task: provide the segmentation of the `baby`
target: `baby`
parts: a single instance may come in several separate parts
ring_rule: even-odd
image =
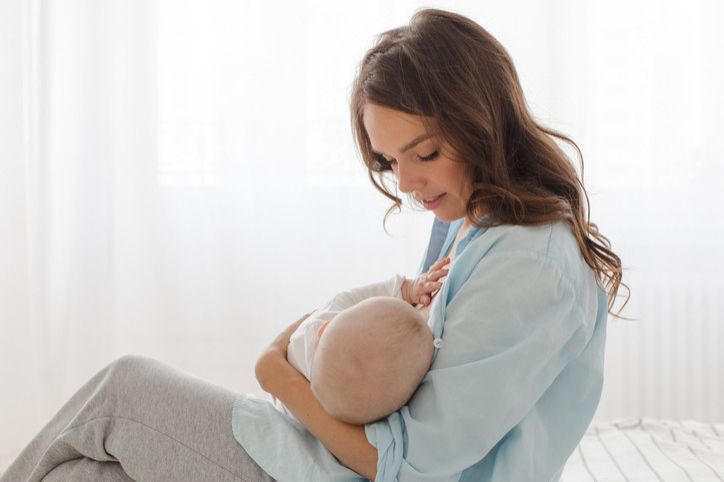
[[[364,424],[380,419],[399,409],[408,401],[430,367],[434,347],[432,334],[427,325],[427,313],[430,301],[441,285],[437,280],[448,272],[441,267],[449,260],[442,259],[427,274],[415,280],[408,280],[398,275],[388,280],[337,294],[327,305],[311,314],[291,336],[287,351],[288,361],[310,381],[312,392],[326,411],[336,418],[349,423]],[[426,302],[413,307],[409,298],[419,299],[420,294],[427,296]]]

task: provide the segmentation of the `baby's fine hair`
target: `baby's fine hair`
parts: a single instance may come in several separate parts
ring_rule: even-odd
[[[318,345],[311,371],[311,389],[326,411],[335,417],[348,423],[363,424],[378,420],[397,410],[407,402],[414,393],[430,366],[433,352],[433,337],[425,319],[419,311],[399,298],[389,297],[371,297],[338,314],[327,327]]]

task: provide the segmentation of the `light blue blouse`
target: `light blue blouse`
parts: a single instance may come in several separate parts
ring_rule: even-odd
[[[386,418],[364,426],[368,441],[378,449],[377,481],[557,481],[565,463],[588,427],[599,401],[602,388],[607,299],[581,255],[576,241],[566,223],[561,222],[538,227],[504,226],[471,229],[457,247],[456,258],[447,279],[431,306],[429,323],[435,337],[442,337],[442,345],[436,350],[431,368],[408,404]],[[232,423],[235,438],[265,471],[279,481],[348,481],[365,479],[345,467],[299,423],[275,409],[271,403],[245,394],[235,400]],[[463,223],[460,219],[450,225],[444,245],[437,253],[445,253]],[[432,258],[429,246],[425,266]]]

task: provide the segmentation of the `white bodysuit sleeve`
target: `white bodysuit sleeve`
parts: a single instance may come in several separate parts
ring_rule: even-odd
[[[312,313],[297,329],[291,336],[287,351],[287,358],[290,363],[309,380],[312,362],[317,343],[316,334],[320,326],[327,320],[331,320],[337,313],[356,304],[365,299],[376,296],[390,296],[401,298],[401,289],[404,277],[400,275],[396,275],[384,281],[367,285],[338,293],[326,305]]]
[[[376,296],[389,296],[396,297],[401,299],[401,289],[404,279],[402,275],[396,275],[384,281],[371,284],[338,293],[330,302],[330,307],[338,312],[355,305],[364,300]]]

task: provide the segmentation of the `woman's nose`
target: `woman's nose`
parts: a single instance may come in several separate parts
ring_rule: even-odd
[[[420,172],[415,166],[407,163],[398,161],[396,172],[399,192],[400,191],[407,194],[419,189],[419,188],[424,182]]]

